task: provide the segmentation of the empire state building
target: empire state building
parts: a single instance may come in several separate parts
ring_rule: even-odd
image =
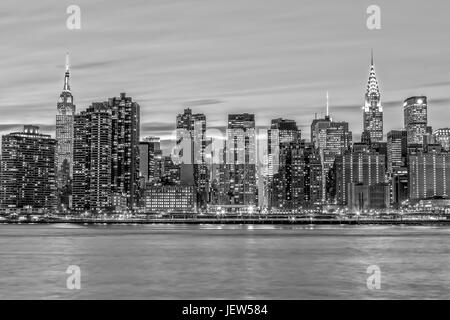
[[[73,132],[75,108],[69,82],[70,75],[69,64],[69,56],[66,54],[66,68],[64,80],[64,85],[57,104],[56,127],[56,134],[57,148],[56,152],[57,174],[57,183],[59,194],[60,204],[64,205],[66,208],[71,206],[70,192],[71,186],[71,181],[73,174]]]
[[[373,59],[373,52],[372,54],[370,71],[366,94],[365,95],[365,104],[363,108],[363,136],[369,136],[371,142],[377,142],[383,140],[383,108],[381,104],[380,97],[380,92],[375,70]]]

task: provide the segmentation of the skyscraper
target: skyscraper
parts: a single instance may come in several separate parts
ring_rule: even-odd
[[[333,166],[336,156],[342,155],[350,148],[352,140],[352,133],[349,129],[349,126],[347,122],[334,122],[329,114],[328,93],[327,95],[327,113],[324,119],[314,119],[311,125],[311,135],[312,143],[321,159],[322,167],[322,184],[321,182],[322,190],[321,194],[322,196],[322,202],[325,202],[329,196],[327,193],[327,188],[330,170]]]
[[[256,144],[255,121],[254,114],[242,113],[244,114],[230,114],[228,117],[227,137],[225,151],[225,159],[226,164],[222,166],[223,174],[221,174],[220,189],[222,191],[220,197],[220,204],[229,205],[256,206],[258,202],[256,178]]]
[[[407,138],[408,144],[423,144],[424,140],[424,137],[427,133],[427,96],[415,96],[409,98],[404,101],[404,126],[407,132]]]
[[[22,132],[15,132],[2,136],[2,157],[0,173],[0,206],[3,212],[11,211],[40,212],[38,211],[47,212],[56,209],[55,153],[56,141],[48,135],[40,134],[39,127],[27,125]]]
[[[119,97],[109,98],[107,104],[112,113],[112,146],[111,153],[112,157],[111,172],[111,183],[112,191],[115,197],[122,197],[126,201],[128,208],[132,209],[137,203],[139,196],[139,154],[140,120],[140,106],[124,93],[121,93]]]
[[[407,166],[407,132],[403,130],[390,130],[387,135],[387,171],[391,176],[395,169],[403,168]]]
[[[370,138],[370,142],[375,142],[382,141],[383,137],[383,108],[381,104],[380,97],[380,92],[378,82],[376,75],[375,70],[373,59],[373,51],[372,53],[371,64],[368,83],[366,92],[365,97],[365,104],[363,108],[363,132],[367,132]]]
[[[277,119],[273,119],[271,123],[271,127],[268,131],[267,138],[268,136],[268,164],[268,177],[272,177],[278,170],[279,166],[280,149],[280,145],[284,143],[289,143],[301,139],[301,131],[299,130],[295,121],[286,119],[279,118]]]
[[[297,141],[293,142],[285,142],[280,145],[279,160],[280,169],[273,175],[271,185],[269,206],[271,209],[286,210],[299,210],[305,203],[305,178],[306,166],[305,147],[304,142]]]
[[[75,107],[69,82],[70,74],[69,57],[67,54],[66,59],[66,67],[63,90],[60,95],[57,105],[56,126],[56,139],[57,143],[56,158],[56,164],[57,184],[60,203],[65,207],[71,207],[71,183],[73,172],[73,124],[75,111]]]
[[[83,211],[87,210],[95,212],[111,207],[111,200],[112,192],[111,188],[112,138],[112,110],[108,107],[106,103],[93,103],[88,109],[75,116],[74,127],[74,164],[73,187],[73,208],[77,211]]]
[[[197,199],[199,207],[205,208],[208,200],[209,192],[209,176],[205,153],[207,141],[206,136],[206,116],[203,114],[193,114],[191,109],[187,108],[183,114],[178,114],[176,120],[177,124],[176,128],[177,142],[176,151],[177,153],[174,158],[174,162],[180,166],[181,174],[181,179],[183,184],[194,184],[197,192]]]
[[[156,174],[157,169],[156,166],[156,157],[161,153],[160,146],[160,137],[148,137],[139,143],[140,155],[140,176],[144,178],[145,182],[154,182],[159,176],[157,178]]]
[[[74,171],[74,184],[73,188],[74,200],[74,208],[79,211],[84,210],[98,211],[110,207],[117,207],[133,209],[139,198],[139,105],[124,93],[121,93],[120,97],[112,98],[105,102],[94,103],[85,111],[75,116]]]

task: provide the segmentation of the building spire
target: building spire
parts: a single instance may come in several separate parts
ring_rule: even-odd
[[[70,67],[70,61],[69,52],[66,52],[66,72],[68,72]]]
[[[373,99],[378,99],[379,101],[380,96],[380,92],[378,82],[376,75],[374,64],[373,50],[372,48],[371,55],[371,65],[370,67],[369,78],[367,86],[366,99],[372,98]]]
[[[326,116],[329,117],[329,93],[327,90],[326,95]]]
[[[371,50],[371,66],[374,66],[374,61],[373,48]]]
[[[69,82],[70,74],[70,63],[69,54],[67,51],[66,56],[66,61],[65,66],[66,70],[65,73],[64,86],[63,91],[69,91],[70,93],[70,86]]]

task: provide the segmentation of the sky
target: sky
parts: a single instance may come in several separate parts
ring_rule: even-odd
[[[335,121],[349,121],[355,140],[359,140],[362,129],[362,107],[369,73],[370,53],[373,47],[384,112],[384,133],[403,127],[403,99],[415,95],[427,95],[429,104],[429,124],[435,129],[449,126],[450,88],[450,52],[449,31],[450,2],[441,0],[415,1],[398,0],[394,1],[268,0],[132,0],[125,1],[53,0],[28,1],[19,0],[1,0],[0,8],[0,135],[19,130],[25,124],[39,124],[43,132],[54,135],[56,103],[63,86],[65,54],[70,51],[71,69],[71,88],[78,111],[84,110],[94,101],[102,101],[125,92],[141,105],[141,136],[154,135],[169,139],[175,127],[175,117],[187,107],[206,115],[208,127],[219,128],[226,126],[227,114],[242,112],[254,113],[258,127],[268,127],[271,119],[281,117],[296,120],[305,138],[309,139],[309,127],[314,116],[325,112],[327,90],[330,97],[330,111]],[[71,30],[66,27],[67,7],[75,4],[81,8],[81,30]],[[381,30],[368,30],[366,23],[368,6],[374,4],[381,8]]]

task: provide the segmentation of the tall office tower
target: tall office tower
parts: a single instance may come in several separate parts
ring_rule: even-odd
[[[314,119],[311,125],[311,141],[314,147],[317,151],[320,157],[322,164],[322,202],[325,203],[328,197],[327,192],[327,181],[329,174],[329,172],[333,165],[336,156],[341,155],[350,148],[352,140],[352,133],[349,129],[348,122],[337,122],[333,121],[329,113],[329,107],[328,94],[327,92],[326,115],[324,119]]]
[[[295,142],[280,143],[279,161],[279,170],[273,175],[269,195],[270,195],[269,208],[285,211],[299,210],[305,203],[305,170],[306,164],[304,151],[305,147],[304,142],[297,141]]]
[[[450,154],[437,151],[435,152],[431,152],[412,155],[409,155],[409,196],[411,200],[420,200],[435,197],[441,197],[448,198],[450,193]]]
[[[267,164],[267,175],[269,178],[273,176],[279,170],[280,145],[284,143],[288,143],[302,139],[301,138],[301,132],[298,128],[296,123],[294,120],[290,120],[280,118],[272,120],[271,127],[268,131],[267,136],[267,155],[268,159]]]
[[[313,119],[311,126],[311,142],[315,149],[320,150],[324,148],[326,144],[326,131],[332,121],[329,112],[329,96],[327,91],[326,100],[326,117],[317,119],[317,113],[315,119]]]
[[[57,143],[56,152],[56,165],[57,183],[59,203],[66,208],[71,207],[71,183],[73,172],[73,124],[75,111],[75,107],[69,81],[70,76],[69,63],[69,56],[66,54],[66,67],[63,90],[60,95],[57,105],[56,126],[56,139]]]
[[[329,172],[333,166],[336,157],[342,155],[350,149],[352,140],[352,133],[348,129],[348,122],[331,122],[329,127],[326,130],[325,147],[319,151],[321,155],[322,165],[323,169],[322,170],[323,175],[322,180],[322,188],[323,186],[322,198],[325,203],[331,197],[327,191],[327,185],[329,185],[329,181],[327,181],[330,177]]]
[[[173,162],[173,160],[171,156],[162,156],[161,160],[161,164],[160,171],[161,169],[160,177],[160,181],[162,185],[181,185],[181,174],[180,165]]]
[[[383,108],[381,104],[380,97],[380,92],[375,70],[373,59],[373,52],[372,55],[370,71],[365,98],[365,104],[363,108],[363,131],[368,133],[370,137],[370,141],[372,142],[383,141]]]
[[[224,193],[221,196],[221,204],[249,206],[256,206],[258,203],[256,173],[256,163],[257,159],[256,146],[255,119],[254,114],[242,113],[244,114],[230,114],[228,117],[227,137],[225,151],[225,159],[226,164],[223,169],[225,169],[225,174],[221,175]]]
[[[107,103],[112,113],[112,147],[111,152],[112,156],[111,173],[111,180],[112,190],[114,197],[123,199],[126,203],[128,208],[131,209],[136,205],[139,197],[139,151],[140,129],[140,106],[124,93],[121,93],[119,97],[110,98]]]
[[[439,128],[441,129],[437,129],[433,134],[433,135],[435,142],[440,144],[445,151],[450,151],[450,128]]]
[[[407,132],[407,140],[408,144],[424,144],[424,137],[427,133],[427,96],[416,96],[408,98],[404,102],[404,126]]]
[[[113,145],[112,140],[112,111],[106,103],[93,103],[87,110],[75,115],[74,126],[74,163],[73,186],[73,206],[74,210],[79,212],[89,210],[95,212],[112,207],[112,192],[111,188],[112,182],[111,178],[112,150]]]
[[[321,203],[323,198],[322,195],[323,189],[322,182],[322,169],[322,163],[320,155],[311,143],[306,145],[305,154],[306,167],[305,170],[305,201],[312,207]]]
[[[273,176],[271,180],[269,192],[269,208],[273,210],[290,211],[312,207],[316,204],[321,202],[321,188],[322,168],[320,158],[310,143],[306,143],[303,139],[280,144],[280,155],[279,170]]]
[[[178,114],[176,119],[177,123],[176,131],[177,139],[176,154],[174,158],[174,162],[180,165],[182,184],[195,185],[197,193],[198,206],[205,209],[209,195],[209,176],[205,153],[207,140],[206,137],[206,116],[203,114],[193,114],[191,109],[187,108],[183,114]]]
[[[387,135],[387,172],[391,176],[395,169],[404,168],[407,164],[407,132],[403,130],[390,130]]]
[[[139,163],[140,171],[140,176],[144,179],[145,183],[149,182],[153,182],[157,179],[156,174],[157,169],[156,166],[156,159],[161,150],[160,149],[160,137],[148,137],[139,143],[140,157],[140,165]]]
[[[387,135],[387,172],[390,185],[390,195],[391,203],[397,206],[407,199],[408,196],[407,191],[408,177],[407,158],[408,154],[407,141],[407,132],[404,130],[391,130]]]
[[[22,132],[15,132],[2,136],[2,157],[0,175],[0,205],[3,212],[25,211],[26,212],[47,212],[56,209],[55,155],[56,141],[48,135],[40,134],[39,127],[27,125]]]
[[[343,205],[347,204],[349,193],[349,184],[361,184],[365,186],[370,186],[385,183],[385,170],[386,166],[385,161],[385,156],[371,151],[366,152],[347,152],[346,154],[337,156],[334,167],[334,176],[336,196],[335,199],[338,204]]]

